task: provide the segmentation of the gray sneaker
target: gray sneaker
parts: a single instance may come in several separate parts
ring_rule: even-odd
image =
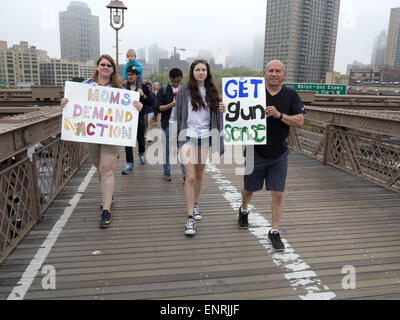
[[[193,217],[188,217],[185,227],[185,235],[195,235],[196,233],[196,223]]]
[[[140,163],[143,165],[145,165],[146,164],[145,155],[143,154],[139,154]]]
[[[127,175],[133,172],[134,172],[134,167],[132,163],[128,163],[125,168],[126,169],[122,170],[122,174],[125,175]]]

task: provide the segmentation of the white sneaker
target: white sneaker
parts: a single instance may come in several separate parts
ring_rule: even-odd
[[[199,210],[198,206],[194,206],[193,211],[193,216],[196,221],[198,221],[202,219],[202,216],[200,211]]]
[[[188,217],[185,228],[185,235],[195,235],[196,233],[196,224],[193,218],[192,217]]]

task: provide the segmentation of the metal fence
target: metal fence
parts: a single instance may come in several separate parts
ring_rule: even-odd
[[[60,108],[51,108],[25,115],[0,120],[0,262],[1,263],[13,249],[41,218],[46,209],[87,158],[87,153],[83,144],[66,142],[60,140],[61,112]],[[400,193],[400,129],[400,113],[392,111],[388,114],[372,113],[326,109],[307,107],[307,122],[303,129],[291,129],[289,137],[289,144],[292,149],[303,153],[320,161],[324,164],[336,167]],[[1,129],[3,123],[5,129]],[[36,150],[32,149],[36,144]]]
[[[308,129],[291,129],[289,137],[289,144],[292,149],[305,154],[320,161],[325,165],[330,165],[338,168],[397,192],[400,192],[400,144],[400,140],[389,136],[372,134],[367,132],[361,132],[357,130],[333,125],[324,126],[311,123],[306,126]]]
[[[67,142],[60,139],[60,126],[58,126],[58,134],[54,135],[54,129],[42,135],[42,139],[37,141],[30,140],[28,149],[25,144],[21,144],[22,151],[18,150],[10,157],[6,159],[1,159],[0,168],[0,263],[4,260],[29,231],[40,221],[44,212],[70,179],[82,165],[88,156],[84,144]],[[60,111],[58,116],[50,120],[61,124],[61,116]],[[29,125],[24,128],[24,135],[29,136]],[[32,126],[31,130],[38,130],[32,127],[38,125],[37,120]],[[9,131],[1,134],[8,135]],[[43,123],[48,120],[44,118]],[[14,130],[14,137],[15,133],[19,130]]]

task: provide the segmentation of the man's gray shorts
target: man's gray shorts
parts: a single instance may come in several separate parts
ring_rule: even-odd
[[[250,192],[254,192],[262,190],[265,180],[266,190],[271,190],[280,192],[284,192],[285,188],[287,174],[288,162],[288,157],[290,153],[289,149],[281,155],[276,158],[270,159],[264,158],[256,152],[254,152],[254,167],[253,171],[248,174],[244,176],[244,189]],[[250,151],[246,157],[246,165],[251,161]]]

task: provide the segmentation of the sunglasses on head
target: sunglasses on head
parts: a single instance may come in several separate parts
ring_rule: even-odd
[[[110,64],[105,64],[103,63],[99,65],[102,67],[112,68],[112,65]]]
[[[198,60],[194,60],[193,63],[194,64],[203,63],[204,64],[208,63],[208,61],[204,59],[196,59]]]

